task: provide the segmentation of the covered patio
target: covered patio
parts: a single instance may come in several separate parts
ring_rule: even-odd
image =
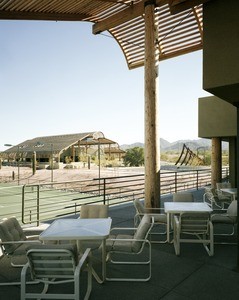
[[[237,299],[239,296],[239,290],[238,286],[239,276],[238,272],[235,272],[237,247],[234,245],[221,245],[215,244],[215,253],[213,257],[209,257],[202,245],[196,244],[186,244],[182,246],[181,256],[175,256],[173,244],[165,244],[152,244],[152,277],[150,281],[146,282],[111,282],[107,281],[103,284],[99,284],[93,278],[93,287],[90,299],[115,299],[119,300],[123,299],[127,300],[138,299],[150,299],[154,300],[161,299],[216,299],[220,300],[229,299]],[[132,227],[135,213],[135,209],[131,203],[123,205],[109,208],[109,214],[113,222],[112,227]],[[0,260],[0,283],[10,279],[15,280],[19,278],[21,268],[11,268],[5,258]],[[12,299],[16,300],[20,299],[20,286],[1,286],[0,291],[0,299]],[[195,201],[202,201],[203,189],[197,191],[193,190]],[[71,285],[62,285],[57,288],[57,292],[62,289],[62,294],[72,287]],[[164,196],[162,201],[172,201],[172,196]],[[127,274],[130,276],[132,269],[128,267]],[[85,288],[84,279],[81,287]],[[30,289],[37,289],[36,284]]]
[[[159,202],[163,202],[165,197],[160,197],[160,160],[158,98],[158,75],[160,71],[158,65],[161,60],[198,50],[203,49],[206,56],[204,67],[208,70],[209,77],[204,83],[204,89],[222,97],[237,107],[238,117],[238,68],[233,66],[236,75],[232,78],[225,72],[224,76],[229,80],[225,88],[224,80],[213,83],[210,79],[221,73],[214,71],[222,67],[218,63],[216,69],[208,63],[216,61],[213,56],[219,49],[231,59],[239,55],[234,46],[236,39],[231,30],[238,21],[238,16],[234,17],[232,25],[225,28],[231,33],[225,36],[226,51],[217,45],[218,40],[212,41],[211,37],[217,37],[217,25],[223,23],[218,21],[214,13],[215,7],[224,18],[224,12],[227,4],[232,14],[237,1],[205,0],[189,0],[121,1],[93,0],[76,1],[70,0],[60,1],[15,1],[7,0],[0,3],[0,19],[25,20],[85,21],[94,22],[93,29],[94,34],[107,30],[116,39],[124,54],[130,70],[144,65],[145,105],[145,203],[146,207],[157,207]],[[239,296],[238,282],[239,278],[238,268],[239,256],[238,246],[232,245],[215,245],[215,253],[214,257],[208,257],[203,248],[198,245],[183,247],[181,257],[176,257],[173,246],[169,244],[152,244],[152,279],[146,283],[117,283],[107,282],[101,285],[94,282],[92,294],[92,299],[155,299],[234,299]],[[110,215],[113,220],[113,226],[132,226],[134,211],[133,207],[119,206],[110,210]],[[212,172],[213,182],[220,172],[219,144],[217,139],[214,144]],[[20,288],[15,286],[10,289],[6,287],[0,287],[0,298],[5,299],[9,297],[19,300]],[[3,282],[9,273],[4,259],[1,259],[0,277]],[[208,31],[203,30],[203,5],[206,10],[206,27]],[[237,167],[236,187],[238,186],[239,162],[236,158],[234,162]],[[237,118],[237,149],[239,149],[238,129],[239,118]],[[203,190],[197,198],[202,200]],[[232,38],[232,43],[227,42],[228,37]],[[224,57],[219,55],[218,59],[222,61]],[[203,43],[203,32],[206,37]],[[228,12],[227,20],[231,20]],[[227,46],[233,47],[232,51]],[[234,63],[239,62],[235,58]],[[231,96],[230,87],[233,92]]]
[[[210,1],[206,0],[180,1],[176,0],[134,1],[125,0],[121,1],[115,0],[111,1],[103,0],[91,0],[77,1],[69,0],[48,2],[48,1],[10,1],[5,1],[0,4],[0,19],[5,20],[35,20],[88,22],[92,22],[92,30],[93,34],[98,34],[105,31],[109,32],[119,45],[125,57],[129,69],[132,69],[144,66],[145,111],[144,123],[145,143],[145,199],[147,207],[158,207],[160,199],[160,183],[159,179],[160,167],[160,134],[159,130],[160,118],[160,112],[158,111],[159,65],[160,61],[191,52],[202,49],[203,45],[203,8],[202,4]]]

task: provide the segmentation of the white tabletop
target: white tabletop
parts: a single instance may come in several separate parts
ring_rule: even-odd
[[[237,188],[221,188],[223,189],[219,189],[223,192],[228,193],[234,195],[238,194],[237,193]]]
[[[39,239],[42,240],[85,240],[106,239],[109,235],[112,219],[110,218],[99,218],[95,219],[58,219],[53,222],[49,227],[40,234]]]
[[[164,204],[165,212],[168,213],[172,213],[189,212],[212,212],[212,210],[206,203],[202,202],[165,202]]]

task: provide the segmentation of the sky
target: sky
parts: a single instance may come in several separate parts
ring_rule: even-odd
[[[83,22],[9,21],[0,21],[0,86],[1,110],[0,151],[6,150],[5,144],[16,145],[24,141],[35,137],[88,132],[93,131],[102,131],[106,137],[117,142],[121,145],[144,141],[144,67],[129,70],[122,51],[116,41],[106,32],[99,35],[92,35],[92,24]],[[159,62],[159,136],[170,142],[185,139],[198,139],[198,98],[209,95],[202,88],[202,51],[198,51],[183,56]]]

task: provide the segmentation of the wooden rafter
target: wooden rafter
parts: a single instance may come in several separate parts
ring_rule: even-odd
[[[145,0],[135,4],[134,5],[132,1],[132,5],[120,12],[116,14],[114,14],[108,18],[98,22],[94,25],[93,26],[93,33],[96,34],[101,32],[118,26],[131,20],[143,15],[144,13],[144,7],[146,0]],[[165,0],[155,0],[155,6],[159,7],[165,5],[169,1]]]

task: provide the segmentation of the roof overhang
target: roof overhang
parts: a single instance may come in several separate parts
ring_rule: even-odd
[[[115,39],[122,50],[130,70],[144,65],[145,48],[144,46],[145,32],[144,9],[146,2],[155,5],[155,24],[157,28],[157,47],[159,54],[159,61],[201,49],[203,44],[203,39],[202,35],[203,27],[202,4],[206,0],[154,0],[149,2],[148,0],[78,0],[80,1],[70,0],[53,1],[45,0],[6,0],[0,2],[0,19],[5,20],[36,20],[59,21],[85,21],[93,23],[93,33],[98,34],[104,31],[108,31]]]

